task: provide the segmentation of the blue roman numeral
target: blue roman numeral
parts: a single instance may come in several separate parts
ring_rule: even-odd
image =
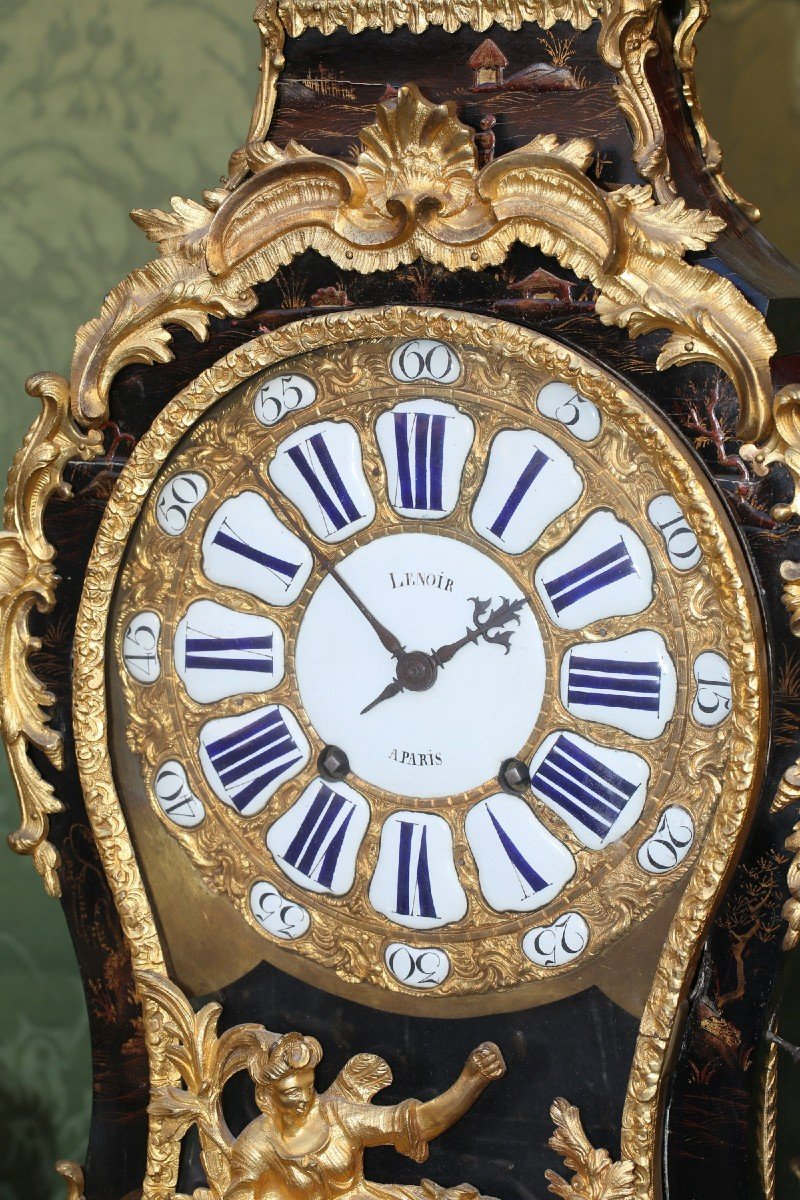
[[[420,828],[415,822],[400,820],[399,825],[400,834],[399,842],[396,914],[409,917],[413,915],[436,919],[438,915],[433,898],[428,857],[427,829],[424,823]],[[415,833],[416,829],[421,829],[415,856],[414,851]]]
[[[496,519],[490,527],[490,531],[501,541],[509,523],[540,473],[550,459],[541,449],[537,449],[521,473]]]
[[[273,674],[273,635],[232,638],[219,637],[193,628],[188,628],[185,643],[185,669],[190,670],[221,670]]]
[[[583,598],[632,574],[637,574],[636,569],[623,539],[620,537],[619,542],[590,559],[581,565],[568,571],[544,585],[554,609],[557,614]]]
[[[486,810],[501,844],[520,883],[522,899],[526,900],[532,895],[544,890],[550,885],[528,861],[495,816],[487,804]]]
[[[442,492],[446,416],[439,414],[414,413],[394,413],[394,425],[397,459],[399,494],[399,507],[412,510],[443,511]]]
[[[587,830],[601,838],[606,837],[627,803],[634,795],[639,785],[632,783],[572,741],[565,734],[560,734],[532,776],[531,783],[533,789],[549,799],[556,808],[570,815]]]
[[[213,543],[227,550],[262,566],[281,582],[287,591],[300,569],[300,564],[292,563],[254,547],[238,535],[226,520],[222,524],[213,539]]]
[[[255,720],[205,745],[206,753],[226,793],[239,812],[243,812],[270,784],[303,758],[277,706],[268,710]]]
[[[318,791],[283,857],[286,862],[309,879],[314,879],[324,888],[331,889],[343,844],[355,810],[355,805],[334,791],[324,783],[320,783]]]
[[[637,662],[581,656],[573,653],[570,657],[568,679],[568,704],[629,709],[639,711],[659,713],[661,698],[661,665],[657,662]]]
[[[348,524],[359,520],[362,516],[349,493],[328,448],[322,432],[318,432],[301,444],[288,449],[287,454],[310,489],[322,512],[336,531],[340,531]],[[313,465],[315,460],[319,471],[318,475]]]

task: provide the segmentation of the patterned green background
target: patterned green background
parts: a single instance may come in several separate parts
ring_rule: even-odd
[[[164,206],[173,192],[196,197],[224,172],[229,152],[243,140],[257,79],[258,43],[249,19],[253,0],[70,0],[66,5],[40,0],[0,0],[0,159],[4,178],[0,244],[0,459],[4,470],[35,411],[22,382],[35,368],[68,371],[75,327],[98,311],[105,291],[147,256],[149,247],[125,215],[132,207]],[[90,1107],[90,1068],[81,986],[59,906],[48,900],[30,863],[2,852],[0,866],[0,1200],[49,1200],[64,1193],[51,1165],[58,1156],[82,1160]],[[800,0],[714,0],[715,19],[701,38],[701,89],[712,129],[724,145],[730,179],[765,211],[763,230],[788,254],[800,257],[797,199],[800,188]],[[0,830],[16,828],[16,803],[4,768],[0,777]],[[797,1004],[789,1005],[782,1030],[800,1042],[800,985]],[[782,1139],[781,1156],[787,1163],[800,1134],[800,1114]],[[787,1168],[781,1197],[800,1193]],[[787,1123],[800,1105],[786,1103]]]

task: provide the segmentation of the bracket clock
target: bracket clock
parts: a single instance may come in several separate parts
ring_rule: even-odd
[[[222,182],[199,198],[132,215],[159,253],[109,293],[98,316],[79,329],[70,379],[39,373],[27,385],[43,407],[11,468],[0,551],[3,732],[23,814],[11,848],[31,856],[50,895],[61,898],[89,989],[96,1107],[85,1166],[59,1163],[71,1200],[469,1200],[533,1200],[549,1191],[567,1200],[774,1196],[778,1004],[783,957],[800,936],[798,711],[800,398],[800,275],[757,234],[757,212],[728,184],[694,90],[694,43],[708,5],[674,0],[327,0],[261,4],[262,74],[251,129]]]

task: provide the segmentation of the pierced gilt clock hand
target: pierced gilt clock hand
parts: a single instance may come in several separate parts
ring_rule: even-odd
[[[482,621],[482,617],[493,601],[470,597],[474,606],[473,625],[460,640],[442,646],[428,654],[421,651],[403,652],[398,656],[396,677],[380,694],[361,711],[362,716],[383,702],[406,690],[415,691],[429,690],[435,682],[438,669],[443,667],[464,647],[478,641],[482,638],[490,644],[503,646],[505,653],[509,652],[513,630],[498,632],[511,622],[520,623],[519,611],[525,606],[526,600],[510,601],[505,599]],[[498,631],[490,636],[492,629]]]
[[[512,629],[489,636],[490,630],[499,629],[513,621],[517,626],[520,622],[519,612],[526,604],[524,598],[513,602],[503,598],[501,604],[491,612],[485,620],[480,620],[492,602],[469,597],[474,606],[473,619],[474,625],[472,629],[468,629],[461,639],[443,646],[431,652],[432,659],[437,668],[444,667],[462,648],[478,641],[482,638],[490,644],[503,646],[505,653],[509,654]]]
[[[361,715],[364,715],[384,701],[389,699],[401,693],[404,689],[403,685],[396,679],[384,688],[380,695],[361,710]]]
[[[331,576],[362,614],[374,630],[382,645],[398,661],[405,651],[402,644],[370,611],[357,594],[342,576],[328,557],[303,531],[301,526],[284,503],[273,493],[270,501],[279,512],[284,522],[307,548],[327,574]]]

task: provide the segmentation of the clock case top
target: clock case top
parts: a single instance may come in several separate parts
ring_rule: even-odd
[[[572,1026],[597,1021],[603,1045],[579,1045],[543,1070],[548,1100],[563,1092],[578,1104],[591,1142],[635,1163],[638,1194],[650,1194],[653,1169],[677,1198],[698,1185],[743,1198],[751,1185],[770,1193],[770,1089],[774,1087],[775,1049],[763,1037],[774,1021],[784,949],[794,945],[797,916],[790,892],[798,784],[794,632],[796,546],[792,409],[800,366],[796,355],[798,275],[755,231],[752,210],[728,185],[697,103],[692,71],[694,40],[706,17],[701,5],[578,1],[505,7],[369,5],[262,7],[257,14],[264,51],[262,82],[247,144],[233,155],[227,179],[198,205],[180,201],[171,213],[135,213],[162,257],[111,292],[100,316],[79,331],[71,382],[40,374],[28,384],[45,409],[12,468],[6,511],[2,613],[7,745],[25,816],[13,848],[32,855],[52,895],[60,894],[89,992],[96,1098],[85,1183],[85,1196],[127,1196],[149,1175],[164,1185],[177,1164],[147,1141],[151,1078],[135,976],[139,951],[124,897],[127,874],[102,863],[80,785],[72,730],[70,654],[83,577],[102,514],[133,448],[172,398],[241,343],[304,317],[384,304],[426,305],[506,319],[571,345],[637,390],[679,431],[713,478],[750,558],[768,630],[772,735],[758,811],[736,871],[710,883],[720,902],[675,1028],[648,1031],[673,1041],[671,1070],[658,1098],[667,1133],[661,1167],[654,1139],[631,1140],[629,1115],[648,1098],[629,1076],[638,1023],[591,992],[549,1015],[545,1037],[569,1046]],[[224,1021],[232,1026],[266,1010],[276,1026],[317,1034],[337,1064],[366,1041],[388,1057],[409,1037],[425,1048],[425,1086],[446,1084],[454,1061],[483,1029],[395,1026],[339,1004],[322,1017],[316,999],[298,984],[258,971],[223,995]],[[403,240],[394,228],[378,250],[364,237],[358,203],[349,204],[342,226],[342,194],[365,195],[384,223],[395,221],[385,179],[415,138],[436,145],[436,164],[413,177]],[[500,205],[503,161],[536,142],[525,186],[534,210],[521,222],[482,209],[483,237],[460,246],[452,197]],[[546,1102],[526,1129],[504,1126],[515,1100],[508,1090],[485,1111],[525,1162],[519,1196],[537,1195],[544,1167],[564,1170],[558,1154],[542,1148],[550,1130]],[[469,63],[489,37],[508,62],[503,78],[479,82]],[[471,1152],[467,1129],[438,1153],[438,1176],[454,1178]],[[279,188],[297,183],[284,226],[269,207]],[[184,1191],[202,1181],[190,1145],[181,1166]],[[401,1092],[419,1088],[420,1055],[409,1055]],[[332,193],[309,208],[307,179],[329,181]],[[252,1096],[243,1091],[229,1100],[240,1115],[252,1115]],[[349,154],[355,135],[368,126],[358,167]],[[395,1157],[378,1164],[377,1177],[398,1178]],[[634,294],[618,292],[626,273],[635,280]],[[595,1089],[601,1057],[609,1088]],[[383,136],[398,108],[406,119]],[[680,202],[712,216],[694,219]]]

